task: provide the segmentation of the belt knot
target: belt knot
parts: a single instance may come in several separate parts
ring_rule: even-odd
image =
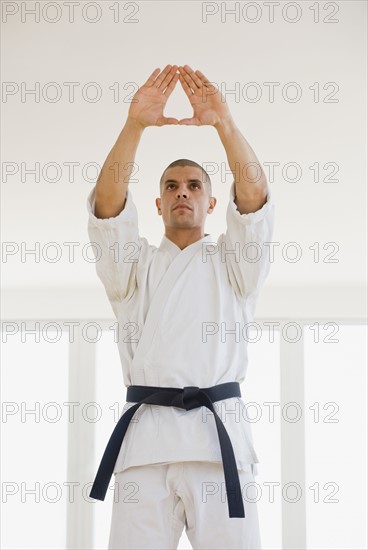
[[[199,387],[195,386],[186,386],[176,395],[172,401],[172,406],[177,407],[184,409],[188,411],[198,407],[202,406],[201,398],[200,400],[201,395],[201,391]]]

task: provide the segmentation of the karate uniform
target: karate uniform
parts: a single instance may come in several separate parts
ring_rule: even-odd
[[[216,239],[210,234],[182,250],[164,235],[158,248],[139,235],[138,216],[131,189],[127,190],[126,206],[118,216],[102,220],[95,216],[95,187],[91,191],[87,200],[89,238],[97,245],[96,268],[118,322],[119,332],[118,347],[122,365],[124,386],[134,385],[175,387],[196,386],[203,388],[234,381],[241,383],[245,380],[247,365],[246,324],[252,321],[257,297],[270,268],[268,243],[272,238],[274,223],[274,203],[269,189],[266,204],[256,212],[242,215],[236,209],[232,182],[226,217],[227,229]],[[193,467],[192,480],[195,475],[195,463],[202,462],[200,472],[206,472],[205,466],[217,468],[217,475],[223,475],[219,440],[212,413],[203,407],[187,411],[179,408],[143,404],[134,415],[123,441],[114,469],[115,481],[135,472],[142,472],[146,484],[161,469],[167,473],[180,463],[185,462],[188,471]],[[252,477],[258,473],[251,429],[242,398],[234,397],[213,404],[230,437],[239,471]],[[214,539],[214,544],[228,548],[236,524],[247,522],[249,518],[228,518],[224,503],[219,504],[221,511],[213,516],[217,522],[230,522],[230,531],[220,529],[224,539]],[[150,533],[143,541],[145,525],[143,519],[137,526],[138,543],[131,541],[126,548],[163,548]],[[126,541],[123,528],[119,544],[119,504],[114,507],[109,548],[123,548]],[[215,548],[209,540],[201,541],[193,535],[198,548]],[[175,265],[179,271],[174,281],[164,279]],[[162,303],[154,302],[156,290],[166,297]],[[122,414],[134,404],[127,402]],[[140,467],[150,465],[145,475]],[[167,479],[159,474],[165,486]],[[258,518],[253,527],[257,530]],[[185,509],[186,518],[191,513]],[[158,501],[155,514],[160,507]]]

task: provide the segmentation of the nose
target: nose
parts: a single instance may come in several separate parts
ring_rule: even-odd
[[[182,196],[183,198],[187,198],[188,196],[188,195],[185,189],[181,190],[183,191],[178,190],[176,195],[178,199]]]

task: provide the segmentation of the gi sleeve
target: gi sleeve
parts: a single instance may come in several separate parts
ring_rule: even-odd
[[[275,207],[273,197],[269,187],[266,202],[256,213],[240,214],[234,201],[235,195],[235,185],[233,181],[230,190],[230,198],[226,215],[227,229],[222,242],[222,252],[225,259],[230,282],[239,298],[256,297],[270,270],[270,246],[266,244],[271,242],[274,226],[274,215]]]
[[[103,284],[108,297],[113,307],[118,302],[130,299],[137,286],[137,273],[138,265],[149,246],[146,239],[139,237],[137,209],[133,201],[131,190],[127,190],[125,207],[117,216],[103,219],[95,217],[95,186],[89,194],[87,199],[88,221],[88,234],[94,251],[96,271],[98,276]]]

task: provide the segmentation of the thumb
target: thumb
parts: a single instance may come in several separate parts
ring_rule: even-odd
[[[179,124],[179,123],[178,119],[174,118],[172,118],[162,117],[157,123],[158,126],[169,125],[175,124]]]
[[[179,120],[179,124],[182,125],[199,125],[198,120],[194,117],[190,118],[188,118]]]

